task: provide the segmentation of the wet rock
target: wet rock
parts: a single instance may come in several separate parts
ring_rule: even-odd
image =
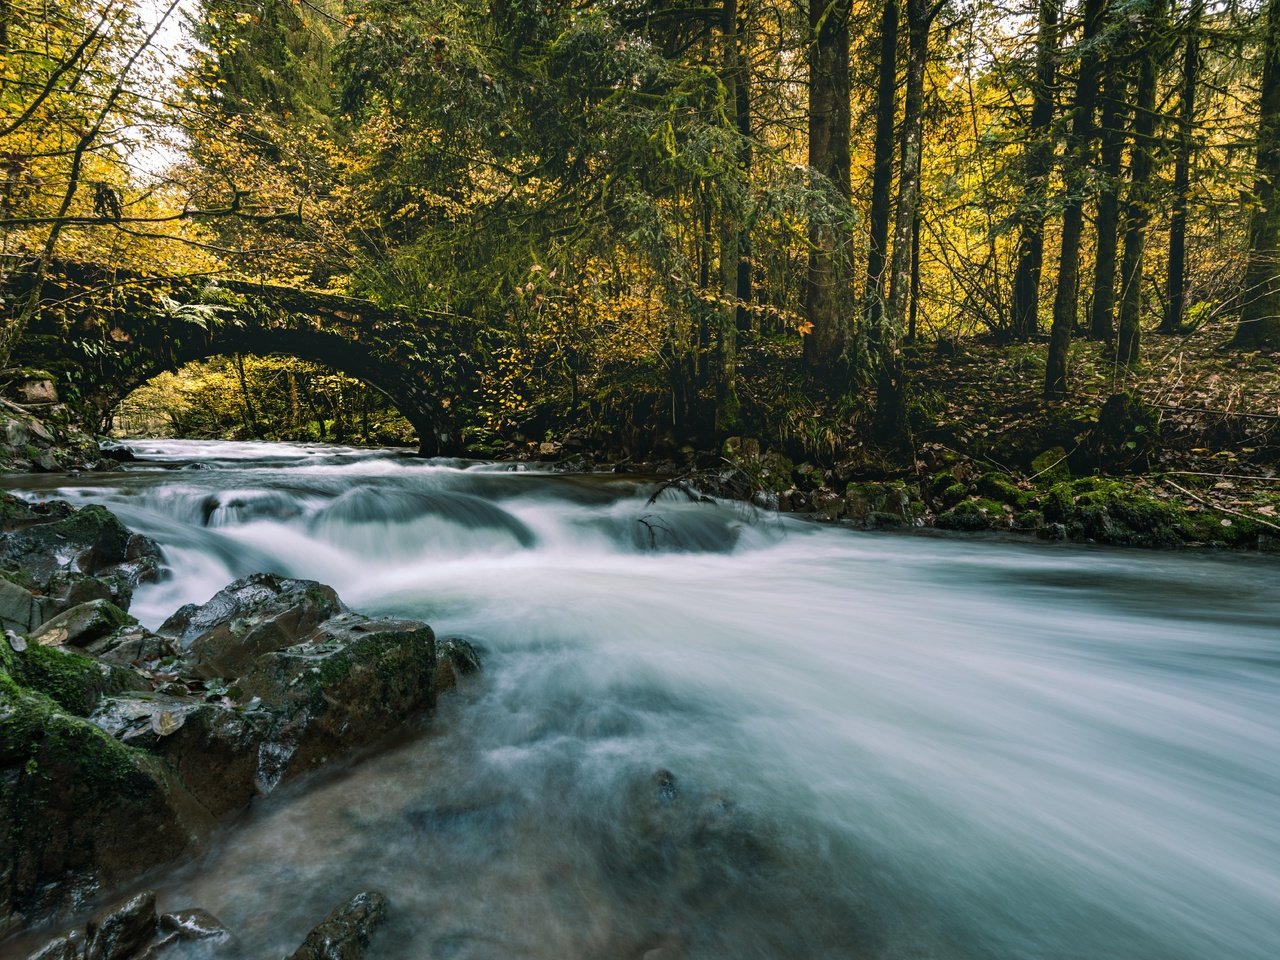
[[[481,668],[481,659],[475,647],[467,640],[461,637],[447,637],[439,639],[436,643],[436,662],[435,687],[437,692],[453,688],[461,677],[478,672]]]
[[[153,667],[163,660],[177,659],[178,649],[170,639],[158,635],[137,624],[131,624],[120,628],[86,646],[85,651],[103,662],[126,667]]]
[[[186,791],[215,819],[241,809],[261,792],[261,752],[271,726],[271,717],[264,711],[238,709],[196,698],[148,691],[105,699],[90,719],[113,738],[156,755],[174,772]]]
[[[83,593],[73,598],[72,592],[80,581],[93,577],[107,587],[111,598],[121,609],[127,609],[136,585],[158,578],[160,550],[152,540],[132,533],[112,514],[98,505],[76,509],[61,500],[30,504],[8,495],[0,495],[0,569],[35,595],[46,597],[45,617],[74,605]],[[95,594],[85,599],[102,598],[100,587],[92,588]]]
[[[258,657],[292,645],[320,623],[341,612],[344,608],[333,589],[313,581],[288,579],[271,574],[260,573],[233,582],[204,604],[183,606],[159,628],[157,633],[174,641],[180,650],[184,667],[198,677],[239,677]]]
[[[387,912],[387,899],[381,894],[371,890],[356,895],[347,903],[337,908],[307,936],[302,945],[290,956],[289,960],[361,960],[365,955],[374,932],[384,922]]]
[[[811,500],[813,512],[820,519],[830,521],[838,520],[845,515],[846,509],[845,499],[827,488],[821,488],[813,492]]]
[[[99,442],[99,451],[102,456],[108,459],[119,462],[135,462],[137,458],[133,451],[126,445],[115,443],[108,441]]]
[[[124,626],[137,623],[133,618],[106,599],[97,599],[81,603],[55,616],[32,632],[30,639],[34,643],[45,646],[67,646],[84,647]]]
[[[84,934],[79,930],[73,930],[50,941],[27,958],[27,960],[83,960]]]
[[[232,943],[230,931],[215,917],[201,909],[187,909],[166,914],[157,921],[154,892],[145,891],[127,900],[94,914],[84,930],[73,930],[52,940],[27,960],[155,960],[176,955],[169,949],[183,942],[199,941],[211,946],[222,946]]]
[[[903,525],[914,521],[916,512],[911,493],[906,484],[900,481],[851,483],[847,486],[844,496],[844,509],[847,520],[864,527],[883,528]]]
[[[233,939],[229,929],[217,918],[203,909],[195,908],[188,908],[167,913],[160,917],[159,926],[161,931],[175,933],[179,939],[190,941],[195,940],[216,943],[226,943]]]
[[[125,960],[140,949],[151,937],[157,924],[155,892],[147,891],[137,895],[125,902],[105,909],[94,915],[87,924],[84,960]]]
[[[121,885],[149,868],[172,859],[188,848],[198,824],[186,818],[185,797],[167,769],[151,756],[111,739],[89,721],[72,716],[47,696],[23,688],[0,671],[0,936],[31,917],[76,905],[95,890]]]
[[[24,635],[46,620],[52,603],[46,598],[37,596],[29,590],[0,575],[0,628],[13,630]]]
[[[65,602],[72,606],[96,600],[111,601],[113,593],[109,584],[95,577],[85,577],[84,579],[73,581],[70,585],[65,595]]]
[[[279,778],[304,772],[332,759],[373,743],[434,704],[435,642],[431,628],[420,622],[369,618],[349,613],[332,618],[314,629],[302,642],[261,657],[240,681],[245,697],[258,697],[273,719],[269,746],[280,759]],[[264,774],[267,788],[274,786],[269,775]]]
[[[629,785],[614,831],[602,838],[611,863],[619,865],[609,874],[624,896],[641,899],[650,916],[663,915],[670,904],[679,903],[704,913],[724,906],[753,879],[759,880],[777,867],[778,861],[763,823],[748,815],[724,793],[707,793],[681,781],[668,770],[660,770],[648,777],[636,779]]]
[[[778,503],[779,510],[783,512],[806,512],[810,507],[808,494],[795,487],[791,487],[779,494]]]

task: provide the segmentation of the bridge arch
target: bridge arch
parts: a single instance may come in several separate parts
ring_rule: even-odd
[[[420,378],[379,356],[360,343],[317,330],[247,328],[222,332],[218,335],[184,340],[180,346],[163,353],[145,351],[128,365],[127,374],[116,380],[102,383],[83,395],[105,425],[112,412],[133,392],[163,372],[175,372],[190,363],[235,354],[258,356],[286,356],[313,362],[355,379],[380,394],[412,425],[418,436],[420,453],[431,456],[454,451],[452,428],[438,397],[427,390]]]
[[[408,312],[341,295],[240,281],[219,280],[216,284],[190,279],[134,275],[118,270],[81,264],[56,264],[45,281],[46,301],[53,305],[75,303],[75,310],[43,309],[28,328],[13,361],[52,372],[85,428],[96,429],[129,393],[162,372],[175,371],[190,362],[231,354],[290,356],[320,364],[358,380],[384,395],[416,430],[422,455],[442,455],[461,452],[451,408],[460,389],[464,353],[452,342],[454,317],[429,311]]]

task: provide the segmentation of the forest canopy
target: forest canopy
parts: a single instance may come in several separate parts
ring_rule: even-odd
[[[1280,350],[1280,215],[1272,194],[1280,169],[1280,4],[1158,0],[905,0],[532,2],[528,0],[5,0],[0,5],[0,255],[7,280],[0,354],[10,358],[34,315],[68,308],[48,291],[47,275],[69,260],[166,277],[259,280],[450,318],[452,343],[468,374],[452,407],[473,446],[579,428],[654,440],[708,442],[735,433],[782,436],[810,449],[868,438],[901,451],[947,400],[944,385],[920,382],[927,351],[962,340],[1034,348],[1022,377],[1047,404],[1073,403],[1104,367],[1110,393],[1158,380],[1175,340],[1216,325],[1240,350]],[[281,418],[250,416],[231,390],[203,432],[260,435]],[[257,405],[297,411],[296,385],[313,371],[286,359]],[[307,416],[308,430],[389,412],[383,399],[355,385],[338,416]],[[235,357],[200,374],[241,370],[245,360]]]

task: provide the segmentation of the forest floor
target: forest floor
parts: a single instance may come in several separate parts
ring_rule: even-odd
[[[1040,442],[1044,448],[1061,445],[1072,462],[1098,458],[1097,469],[1121,475],[1156,498],[1184,501],[1187,510],[1211,507],[1229,515],[1242,514],[1280,534],[1280,352],[1245,352],[1230,347],[1231,326],[1207,325],[1185,334],[1147,337],[1145,361],[1133,371],[1116,366],[1101,343],[1080,340],[1072,350],[1072,396],[1064,405],[1050,405],[1041,399],[1045,349],[1043,344],[1001,346],[970,341],[920,360],[913,374],[933,422],[919,431],[922,446],[939,442],[1006,472],[1035,479],[1025,454]],[[1115,434],[1109,449],[1086,451],[1108,398],[1126,391],[1137,398],[1155,417],[1150,436]]]

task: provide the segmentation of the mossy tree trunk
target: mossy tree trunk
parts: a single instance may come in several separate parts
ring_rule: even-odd
[[[849,29],[852,0],[810,0],[809,152],[809,166],[818,179],[819,192],[829,195],[834,204],[820,203],[822,211],[812,218],[809,231],[810,251],[805,296],[806,317],[810,326],[804,338],[804,358],[810,369],[826,379],[836,381],[847,367],[853,300],[850,254],[851,237],[845,227],[845,217],[835,215],[832,205],[847,204],[851,195]]]

